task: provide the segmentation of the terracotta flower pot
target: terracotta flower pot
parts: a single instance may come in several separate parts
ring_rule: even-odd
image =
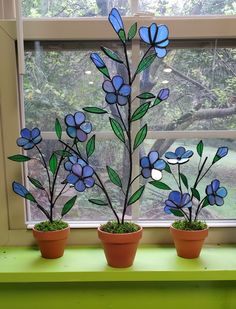
[[[60,257],[63,256],[66,243],[70,230],[69,226],[66,228],[61,230],[44,232],[45,231],[41,231],[35,230],[33,227],[33,234],[35,238],[36,239],[41,252],[42,257],[49,259],[55,259]]]
[[[208,235],[208,228],[203,230],[197,230],[191,231],[181,230],[177,229],[172,226],[171,225],[170,230],[170,231],[173,237],[175,246],[177,253],[178,256],[189,259],[197,258],[199,256],[205,239]]]
[[[107,233],[98,228],[98,235],[103,245],[104,250],[108,265],[117,268],[121,268],[130,267],[133,263],[138,245],[140,238],[141,240],[143,229],[139,226],[140,229],[137,232],[120,234]]]

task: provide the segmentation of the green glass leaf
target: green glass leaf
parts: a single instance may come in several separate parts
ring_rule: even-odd
[[[108,174],[110,179],[113,184],[117,185],[117,186],[122,188],[122,183],[120,178],[118,174],[115,170],[108,166],[106,166]]]
[[[156,58],[156,54],[152,54],[148,56],[143,59],[142,60],[139,64],[137,70],[136,69],[136,74],[137,74],[143,71],[149,67],[157,57]]]
[[[83,110],[90,113],[99,114],[103,114],[107,113],[107,111],[103,109],[96,107],[87,107],[83,108]]]
[[[166,190],[172,190],[168,185],[160,181],[155,180],[150,182],[149,183],[159,189]]]
[[[197,152],[200,157],[202,157],[204,145],[202,141],[202,139],[197,145],[196,150],[197,148]]]
[[[31,160],[31,158],[27,156],[19,154],[16,155],[14,155],[7,158],[9,159],[16,162],[25,162]]]
[[[128,40],[132,40],[135,36],[137,32],[137,22],[135,22],[130,28],[128,34]]]
[[[95,149],[95,135],[93,135],[88,141],[86,145],[86,153],[88,158],[92,155]]]
[[[64,150],[57,150],[55,151],[54,152],[54,153],[62,157],[70,157],[71,155],[72,154],[68,151]]]
[[[166,161],[166,165],[164,169],[166,172],[171,173],[171,169],[168,163]]]
[[[55,153],[53,153],[50,158],[49,161],[49,167],[53,175],[54,174],[55,174],[57,167],[57,155],[56,157]]]
[[[25,195],[25,199],[29,200],[36,203],[36,201],[33,195],[29,192],[29,193]]]
[[[119,55],[110,49],[105,47],[101,47],[102,51],[111,59],[119,63],[123,63],[124,62],[120,59]]]
[[[202,205],[202,208],[206,207],[206,206],[210,205],[207,197],[205,197]]]
[[[139,200],[139,199],[142,195],[145,188],[145,185],[144,185],[140,187],[130,198],[128,202],[128,205],[130,205],[134,203],[138,200]]]
[[[110,79],[109,71],[108,71],[107,67],[101,67],[103,68],[98,68],[99,71],[105,76]]]
[[[110,124],[113,131],[116,136],[124,143],[125,143],[125,138],[123,130],[119,122],[116,120],[112,118],[109,118]]]
[[[171,213],[178,217],[184,217],[184,215],[181,210],[175,209],[170,209]]]
[[[213,159],[212,164],[214,164],[221,159],[223,158],[219,157],[221,156],[215,155]]]
[[[147,112],[149,108],[150,104],[150,102],[145,102],[136,109],[131,118],[131,121],[135,121],[141,119]]]
[[[183,174],[181,173],[180,172],[180,176],[183,183],[187,189],[189,188],[188,183],[187,177]]]
[[[200,201],[201,197],[200,198],[200,194],[197,189],[193,188],[191,188],[191,190],[193,197],[194,197],[198,200]]]
[[[28,177],[29,181],[37,188],[43,190],[44,190],[44,188],[40,181],[29,176]]]
[[[152,106],[152,107],[157,105],[161,103],[163,101],[161,99],[157,97],[154,101],[154,102]]]
[[[76,195],[73,197],[65,203],[62,209],[61,216],[62,217],[70,211],[74,205],[76,201],[77,197],[77,195]]]
[[[58,138],[60,141],[62,134],[62,128],[60,123],[58,119],[56,117],[55,126],[55,131]]]
[[[147,133],[147,124],[145,124],[138,132],[136,135],[134,142],[133,150],[134,150],[143,142],[146,137]]]
[[[148,92],[145,92],[137,96],[137,98],[142,99],[150,99],[155,98],[155,94],[154,96],[153,94]]]
[[[108,203],[102,200],[98,199],[89,199],[88,201],[92,203],[93,204],[101,206],[107,206],[108,204]]]
[[[126,35],[124,29],[121,29],[118,33],[118,35],[121,41],[124,43],[126,42]]]

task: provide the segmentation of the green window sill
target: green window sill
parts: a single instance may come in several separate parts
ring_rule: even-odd
[[[103,251],[101,247],[67,247],[63,257],[55,260],[48,260],[41,258],[40,253],[37,249],[28,247],[0,247],[0,283],[17,282],[98,282],[125,281],[223,281],[236,280],[236,245],[208,246],[204,246],[201,255],[198,259],[188,260],[176,256],[175,248],[168,246],[148,245],[139,247],[133,267],[123,269],[115,269],[107,266]]]

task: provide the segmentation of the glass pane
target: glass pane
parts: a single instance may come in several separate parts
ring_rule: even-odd
[[[86,43],[76,42],[41,42],[37,41],[26,43],[25,61],[26,63],[26,73],[24,77],[24,105],[26,126],[30,128],[38,126],[44,131],[53,131],[55,118],[59,118],[62,122],[66,114],[71,113],[73,114],[84,107],[91,106],[106,108],[114,116],[117,112],[114,106],[105,102],[105,93],[102,89],[102,84],[105,80],[103,75],[97,69],[90,59],[91,52],[98,52],[106,64],[111,76],[118,74],[124,75],[124,66],[116,62],[113,62],[100,51],[100,46],[105,46],[123,55],[119,43],[105,42],[101,42],[96,44],[87,42]],[[107,115],[99,115],[88,114],[87,116],[93,125],[93,130],[98,131],[109,131],[110,127]]]
[[[187,41],[185,47],[178,42],[178,46],[171,48],[167,56],[162,60],[155,61],[150,70],[143,73],[140,86],[142,92],[151,92],[156,95],[162,88],[170,88],[170,95],[167,101],[163,101],[156,109],[152,109],[147,116],[149,120],[149,130],[160,131],[185,130],[215,130],[236,129],[235,89],[236,85],[235,79],[236,61],[236,49],[228,47],[217,47],[217,41],[211,43],[198,41],[194,43],[194,47],[187,47]],[[235,46],[235,42],[232,42],[233,46]]]
[[[108,16],[110,10],[114,7],[118,8],[122,16],[123,15],[130,15],[130,6],[129,1],[123,0],[104,0],[100,1],[92,0],[61,0],[63,1],[55,0],[22,0],[22,8],[23,16],[33,18],[42,18],[46,17],[51,18],[85,17],[104,16]]]
[[[99,175],[105,185],[115,208],[119,211],[119,206],[122,202],[124,197],[120,189],[109,181],[105,166],[108,165],[117,171],[122,179],[126,169],[126,155],[119,142],[111,140],[112,141],[99,140],[96,144],[96,151],[89,162]],[[60,218],[60,213],[62,208],[66,201],[77,194],[77,200],[76,204],[73,208],[64,218],[68,221],[74,221],[78,222],[83,221],[105,221],[109,219],[115,219],[111,210],[108,206],[99,206],[89,203],[88,198],[99,199],[106,201],[106,199],[100,188],[96,184],[93,188],[87,189],[81,193],[71,188],[67,185],[65,192],[57,201],[54,214],[56,218]],[[35,178],[41,182],[47,189],[48,187],[46,173],[41,164],[32,159],[28,164],[28,173],[30,177]],[[40,149],[46,155],[44,156],[47,163],[53,150],[61,149],[59,144],[54,141],[46,140],[39,144]],[[27,208],[27,217],[28,221],[46,220],[46,218],[36,206],[32,202]],[[49,205],[46,194],[44,191],[36,189],[32,185],[28,184],[30,191],[39,203],[48,209],[48,204]],[[59,193],[63,186],[61,182],[67,177],[68,173],[62,166],[56,186],[57,190],[55,194]],[[32,156],[38,157],[37,149],[33,149],[29,154]]]
[[[235,183],[236,171],[232,164],[236,159],[236,149],[234,140],[204,139],[204,157],[208,156],[208,160],[203,171],[202,176],[211,163],[218,147],[223,146],[229,146],[229,153],[227,157],[223,158],[213,166],[199,184],[197,188],[202,198],[204,197],[205,189],[210,182],[215,179],[220,179],[220,186],[224,187],[228,190],[228,194],[225,199],[225,203],[221,208],[215,205],[205,207],[199,216],[199,219],[215,220],[224,219],[236,219],[236,189],[234,183]],[[189,187],[192,187],[196,179],[198,171],[199,157],[196,151],[196,146],[199,141],[197,140],[179,140],[147,140],[143,149],[142,150],[142,156],[147,153],[152,149],[158,150],[162,154],[168,151],[174,151],[177,147],[182,146],[186,148],[186,150],[192,150],[196,154],[186,163],[181,165],[181,171],[188,179]],[[148,183],[145,189],[141,202],[140,215],[140,220],[143,221],[169,220],[173,220],[177,218],[172,215],[165,214],[164,209],[164,204],[168,197],[170,191],[162,190],[156,188]],[[163,172],[163,177],[161,181],[170,186],[174,190],[178,190],[178,188],[175,180],[171,175],[166,172]],[[177,166],[175,165],[170,165],[173,172],[176,176],[178,182]],[[184,192],[188,192],[183,183]]]
[[[150,0],[139,0],[139,11],[151,12],[158,16],[167,16],[190,15],[232,15],[236,14],[236,5],[235,0],[215,0],[211,1],[207,0],[198,1],[194,0],[190,0],[185,1],[181,0],[166,0],[162,1]]]

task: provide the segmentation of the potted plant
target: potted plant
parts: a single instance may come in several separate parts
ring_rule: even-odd
[[[101,191],[101,197],[88,200],[93,204],[110,207],[116,220],[102,225],[98,229],[98,235],[103,244],[108,264],[114,267],[128,267],[132,265],[135,256],[138,243],[142,235],[142,227],[132,222],[125,221],[127,209],[141,198],[145,185],[140,186],[136,192],[132,192],[132,185],[142,174],[133,175],[133,156],[145,139],[148,130],[147,123],[143,125],[132,139],[132,126],[135,121],[139,121],[150,109],[154,109],[169,96],[169,89],[161,89],[157,95],[147,92],[142,93],[133,98],[132,93],[132,87],[137,75],[149,67],[156,58],[164,58],[167,52],[166,48],[168,44],[168,28],[164,25],[157,26],[154,22],[150,27],[140,27],[139,32],[141,40],[149,46],[143,55],[136,69],[132,74],[131,65],[128,55],[127,46],[137,33],[137,23],[134,23],[126,34],[122,19],[117,9],[113,8],[109,15],[109,21],[119,38],[123,47],[124,53],[122,57],[107,47],[101,47],[102,52],[113,61],[122,67],[124,74],[111,76],[105,63],[98,53],[92,53],[90,57],[92,61],[105,78],[102,87],[107,108],[101,108],[94,106],[83,107],[84,112],[78,111],[74,114],[69,114],[65,116],[66,131],[72,142],[59,141],[73,154],[65,164],[65,168],[69,173],[66,179],[77,191],[82,192],[96,185]],[[85,112],[105,116],[109,115],[109,121],[112,131],[128,154],[128,161],[127,178],[125,182],[116,170],[110,166],[106,166],[107,173],[111,183],[119,189],[124,198],[121,214],[114,204],[104,181],[91,163],[90,158],[95,150],[95,134],[88,139],[88,135],[92,130],[92,124],[86,120]],[[156,159],[156,153],[150,159],[150,176],[154,179],[160,179],[161,170],[165,167],[164,161]],[[132,104],[133,100],[140,100],[140,106],[132,112]],[[80,143],[86,142],[85,151],[82,152]]]
[[[27,155],[19,154],[8,157],[10,160],[18,162],[26,162],[31,160],[35,165],[36,161],[42,168],[38,170],[38,174],[44,171],[46,175],[46,180],[41,181],[40,177],[34,178],[29,171],[28,180],[38,193],[37,197],[32,193],[23,185],[15,181],[11,184],[14,192],[32,203],[43,213],[47,220],[36,224],[33,229],[33,234],[37,241],[40,249],[42,257],[50,259],[60,258],[64,253],[64,249],[70,230],[68,223],[62,221],[63,217],[70,211],[76,202],[77,196],[75,195],[66,202],[62,208],[60,214],[56,214],[58,199],[69,189],[69,184],[65,181],[59,182],[59,172],[66,157],[70,154],[65,147],[59,150],[53,151],[49,157],[48,163],[39,145],[42,140],[40,129],[36,128],[31,129],[25,128],[21,130],[21,135],[17,140],[17,145],[27,151]],[[61,138],[62,131],[58,119],[55,123],[55,128],[58,138]],[[43,205],[40,201],[40,194],[43,194],[46,200]],[[28,154],[28,150],[36,150],[36,155],[30,156]]]
[[[164,183],[156,181],[151,182],[151,184],[160,189],[171,190],[167,200],[165,202],[164,210],[166,214],[171,214],[184,219],[175,221],[170,227],[170,231],[173,237],[178,256],[191,259],[199,256],[204,241],[208,234],[208,225],[203,221],[198,220],[200,212],[206,207],[215,205],[221,207],[224,203],[224,199],[227,194],[226,188],[222,187],[218,179],[213,179],[210,184],[207,185],[203,194],[199,188],[200,183],[217,162],[228,154],[228,147],[219,147],[210,164],[206,167],[209,160],[208,156],[203,157],[204,145],[201,140],[197,145],[196,149],[199,157],[199,164],[198,162],[196,177],[192,185],[191,186],[187,176],[182,171],[182,165],[186,164],[193,155],[193,151],[187,150],[183,147],[178,147],[174,152],[170,151],[165,153],[166,162],[166,166],[165,170],[172,176],[177,186],[177,190],[172,190],[169,186]],[[173,172],[171,166],[176,165],[177,175]],[[191,170],[191,175],[194,175],[194,171]]]

